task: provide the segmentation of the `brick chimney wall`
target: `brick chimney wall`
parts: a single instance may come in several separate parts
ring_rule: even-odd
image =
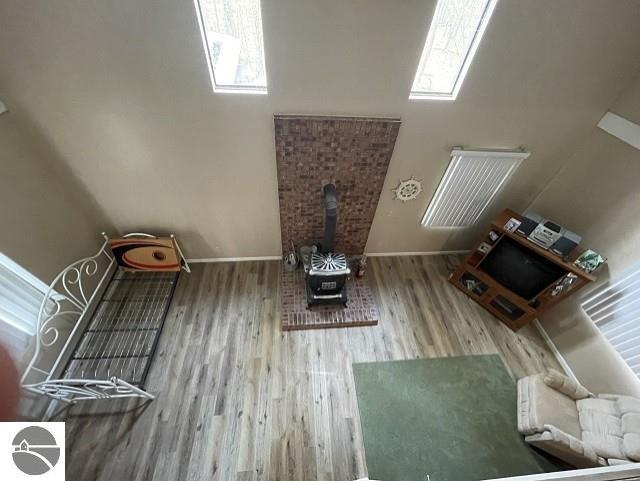
[[[336,251],[351,254],[362,254],[364,250],[401,123],[399,119],[275,115],[274,120],[281,231],[283,253],[289,252],[292,241],[297,247],[321,242],[323,236],[324,222],[323,185],[329,182],[335,183],[338,197],[338,217],[336,233]]]

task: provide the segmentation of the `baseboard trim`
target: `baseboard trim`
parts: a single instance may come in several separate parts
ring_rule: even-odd
[[[187,259],[187,263],[209,263],[232,262],[257,261],[261,261],[282,260],[282,256],[258,256],[254,257],[238,257],[216,258],[203,258]]]
[[[567,376],[574,380],[574,381],[579,382],[577,378],[566,360],[559,351],[546,331],[541,324],[538,319],[534,319],[533,323],[555,357]]]
[[[411,252],[391,252],[369,253],[364,253],[369,257],[385,257],[408,256],[424,256],[447,255],[452,255],[465,254],[470,252],[470,250],[450,250],[448,251],[433,251]]]
[[[195,258],[187,259],[187,263],[207,263],[230,262],[261,261],[282,260],[282,256],[257,256],[253,257],[227,257]],[[364,253],[369,257],[384,257],[407,256],[425,256],[466,254],[470,250],[451,250],[449,251],[433,251],[411,252],[392,252],[370,253]]]

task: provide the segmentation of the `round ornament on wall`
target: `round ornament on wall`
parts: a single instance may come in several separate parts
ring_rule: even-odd
[[[422,191],[422,180],[415,179],[412,175],[412,177],[408,179],[403,181],[401,180],[399,184],[393,191],[395,195],[395,199],[405,202],[416,199]]]

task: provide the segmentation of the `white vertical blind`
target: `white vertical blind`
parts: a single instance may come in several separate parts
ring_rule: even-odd
[[[486,151],[471,151],[454,149],[451,153],[451,161],[427,209],[422,221],[423,225],[429,227],[463,227],[475,224],[494,199],[497,194],[519,166],[519,164],[531,154],[522,152]]]
[[[598,289],[589,297],[583,301],[582,306],[587,315],[591,318],[602,333],[630,367],[636,375],[640,376],[640,266],[639,264],[613,282]]]
[[[0,342],[5,345],[17,360],[21,357],[29,342],[36,331],[38,314],[47,286],[6,256],[0,252]]]

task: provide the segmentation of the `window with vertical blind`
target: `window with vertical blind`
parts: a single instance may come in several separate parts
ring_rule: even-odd
[[[22,267],[0,252],[0,342],[7,347],[15,359],[20,359],[24,353],[31,339],[36,333],[38,315],[41,303],[47,290],[48,286],[42,282]]]
[[[629,366],[636,375],[640,377],[640,263],[615,280],[596,290],[582,302],[583,309],[614,348]]]
[[[422,225],[426,227],[465,227],[474,225],[491,205],[497,195],[517,169],[522,161],[530,156],[528,152],[470,150],[454,149],[451,153],[451,160],[445,173],[422,219]]]

